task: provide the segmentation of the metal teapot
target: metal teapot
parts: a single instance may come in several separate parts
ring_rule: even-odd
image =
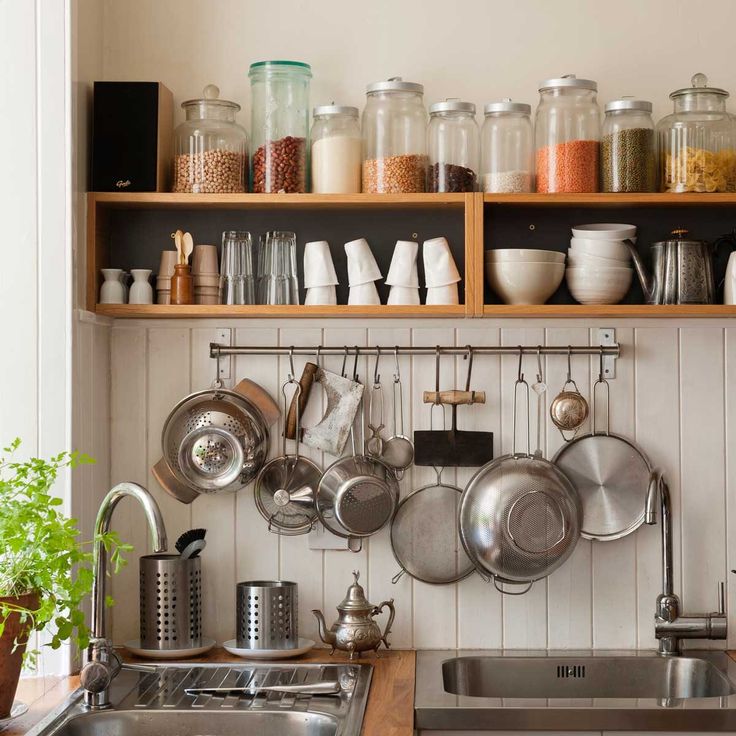
[[[352,660],[357,653],[370,650],[377,651],[382,642],[389,649],[388,637],[395,615],[395,610],[392,599],[375,606],[367,601],[363,588],[358,584],[359,572],[353,571],[354,583],[349,587],[345,598],[337,607],[339,617],[328,631],[322,611],[316,610],[311,611],[318,619],[320,639],[331,646],[331,655],[337,649],[349,652]],[[390,612],[383,634],[373,618],[382,612],[383,608],[388,608]]]
[[[714,245],[706,241],[685,239],[689,231],[682,229],[674,229],[670,239],[653,243],[651,247],[652,261],[652,270],[650,275],[632,240],[624,240],[631,253],[644,294],[646,304],[714,304],[716,290],[714,274],[713,254],[719,243],[724,239],[720,238]]]

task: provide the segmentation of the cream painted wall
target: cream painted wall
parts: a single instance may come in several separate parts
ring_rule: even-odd
[[[703,6],[682,0],[553,0],[465,0],[456,3],[445,0],[316,0],[278,0],[271,2],[244,0],[104,0],[104,73],[106,78],[160,80],[171,88],[177,102],[200,95],[203,86],[212,81],[220,86],[222,95],[242,104],[241,123],[249,124],[248,64],[261,59],[299,59],[313,64],[312,104],[336,102],[363,106],[366,83],[395,75],[424,83],[427,104],[452,95],[469,99],[479,105],[506,96],[536,105],[539,80],[569,72],[599,81],[600,101],[629,93],[654,101],[656,118],[670,111],[669,92],[687,85],[696,71],[704,71],[714,84],[736,92],[736,67],[733,63],[733,30],[736,25],[736,4],[730,0],[712,0]]]

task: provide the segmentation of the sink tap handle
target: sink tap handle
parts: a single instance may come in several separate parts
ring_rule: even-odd
[[[718,607],[717,614],[725,616],[726,611],[725,600],[725,582],[721,581],[718,584]]]

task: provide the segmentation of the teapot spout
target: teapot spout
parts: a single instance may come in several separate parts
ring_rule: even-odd
[[[634,243],[626,238],[623,242],[628,248],[631,254],[636,272],[640,282],[645,298],[645,303],[650,304],[655,303],[655,285],[654,276],[648,272],[646,267]]]
[[[319,635],[322,642],[329,645],[334,649],[336,641],[336,634],[328,629],[324,617],[321,611],[317,610],[311,610],[317,619],[318,625]]]

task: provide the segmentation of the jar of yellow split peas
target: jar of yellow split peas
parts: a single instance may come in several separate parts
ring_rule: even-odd
[[[726,109],[726,103],[729,93],[722,89],[708,86],[708,80],[704,74],[698,73],[691,78],[692,87],[676,90],[669,95],[675,105],[673,113],[660,120],[657,127],[659,162],[659,187],[661,191],[677,193],[698,192],[736,192],[736,119]]]

